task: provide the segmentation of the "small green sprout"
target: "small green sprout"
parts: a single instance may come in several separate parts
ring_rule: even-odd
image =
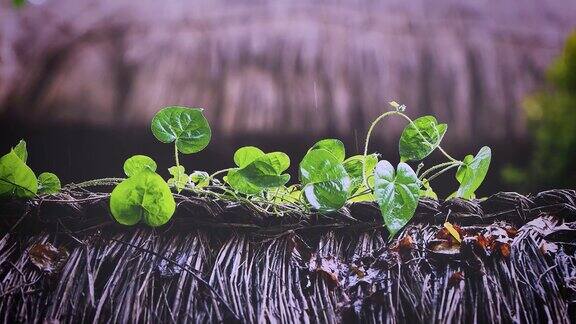
[[[51,194],[58,193],[61,189],[61,183],[59,179],[55,174],[47,172],[43,172],[38,177],[38,194]]]
[[[155,161],[149,157],[144,155],[135,155],[126,160],[123,167],[124,172],[126,176],[130,177],[137,174],[146,169],[155,172],[157,168],[157,165]]]
[[[164,143],[174,143],[174,148],[175,166],[168,169],[173,178],[168,181],[169,185],[175,188],[179,194],[189,182],[191,178],[185,172],[185,168],[179,164],[179,152],[186,154],[196,153],[204,149],[209,143],[211,139],[211,130],[207,120],[202,113],[204,109],[198,108],[190,108],[179,106],[171,106],[161,109],[153,118],[151,124],[151,129],[154,136],[160,141]]]
[[[484,146],[480,150],[476,156],[468,155],[464,158],[463,162],[459,167],[456,173],[456,178],[460,184],[455,196],[466,199],[471,199],[476,191],[482,183],[488,171],[491,160],[491,148]]]

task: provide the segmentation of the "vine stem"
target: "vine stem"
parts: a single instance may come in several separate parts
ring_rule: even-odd
[[[370,138],[374,128],[380,121],[390,115],[399,114],[400,114],[400,112],[393,110],[395,111],[389,111],[382,114],[372,122],[367,133],[365,141],[364,151],[363,164],[362,171],[363,181],[367,188],[368,187],[369,187],[368,181],[366,175],[366,164],[365,162],[368,154],[368,150]]]
[[[425,140],[425,137],[421,133],[412,120],[412,119],[405,114],[397,110],[389,111],[382,114],[377,118],[373,121],[370,127],[366,136],[364,151],[364,161],[366,160],[368,153],[369,142],[372,132],[374,128],[380,121],[388,116],[393,115],[398,115],[402,117],[407,120],[410,124],[414,126],[421,137]],[[437,147],[442,154],[451,161],[449,162],[454,164],[449,166],[452,167],[462,163],[451,156],[439,145]],[[369,188],[368,180],[366,176],[366,167],[364,162],[362,169],[363,180],[364,184]]]
[[[450,160],[453,162],[460,162],[460,161],[456,159],[451,156],[439,145],[438,144],[438,148],[440,151],[442,153]]]
[[[210,175],[208,179],[208,183],[210,183],[215,176],[229,171],[235,168],[228,168],[221,170],[217,171]]]
[[[356,198],[370,193],[371,191],[371,189],[367,189],[359,193],[357,193],[348,198],[348,200]]]
[[[428,183],[437,177],[449,170],[455,167],[461,165],[455,163],[448,166],[434,174],[427,179]]]
[[[424,140],[425,140],[425,138],[418,128],[414,123],[411,118],[404,114],[405,113],[398,112],[398,116],[399,115],[405,119],[412,125],[416,128],[417,131]],[[459,161],[451,156],[439,145],[437,147],[442,154],[451,161],[454,162],[459,162]]]
[[[431,167],[422,173],[419,177],[420,180],[423,180],[426,176],[427,175],[436,170],[444,167],[453,165],[454,164],[459,165],[462,163],[458,161],[454,162],[455,161],[448,161],[450,162],[441,163]]]
[[[176,144],[176,140],[174,143],[174,148],[175,162],[177,167],[179,167],[180,166],[179,159],[178,149]]]
[[[115,185],[119,182],[120,182],[126,179],[123,178],[103,178],[99,179],[90,180],[82,182],[76,184],[72,183],[68,185],[69,187],[74,188],[78,188],[96,186],[104,186]]]

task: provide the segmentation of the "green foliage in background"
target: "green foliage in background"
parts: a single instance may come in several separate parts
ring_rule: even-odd
[[[533,137],[534,143],[534,152],[529,165],[525,170],[511,167],[504,168],[503,176],[506,181],[527,190],[538,188],[557,187],[575,188],[576,182],[576,44],[576,30],[567,39],[563,53],[552,63],[547,72],[545,89],[526,98],[524,104],[529,130]]]
[[[26,3],[26,0],[12,0],[12,6],[15,8],[19,8],[23,7]]]

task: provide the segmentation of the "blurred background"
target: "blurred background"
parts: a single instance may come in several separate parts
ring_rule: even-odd
[[[213,141],[204,152],[181,157],[186,169],[212,171],[231,166],[233,151],[243,145],[257,145],[266,151],[281,150],[292,156],[292,178],[297,178],[296,166],[309,146],[324,136],[343,139],[349,155],[361,153],[368,125],[394,100],[407,105],[407,114],[414,117],[430,113],[449,125],[444,146],[455,157],[476,153],[483,144],[493,147],[492,166],[479,196],[509,189],[525,193],[555,187],[576,187],[576,34],[576,0],[503,0],[270,1],[27,0],[0,0],[0,150],[6,152],[22,138],[27,139],[32,169],[57,173],[65,183],[99,177],[122,176],[122,161],[134,153],[152,156],[164,170],[173,164],[172,146],[157,142],[149,130],[150,118],[165,105],[203,107],[212,127]],[[370,149],[397,163],[397,142],[404,123],[398,119],[380,125]],[[442,196],[451,193],[457,184],[452,175],[445,175],[435,187]],[[442,160],[442,156],[433,154],[427,164]]]

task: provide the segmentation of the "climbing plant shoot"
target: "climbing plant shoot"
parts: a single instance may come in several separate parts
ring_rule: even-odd
[[[439,176],[454,169],[459,186],[449,198],[473,199],[488,171],[491,159],[491,149],[483,146],[476,155],[467,155],[461,160],[454,158],[440,146],[448,125],[440,123],[432,116],[423,116],[413,120],[405,113],[406,107],[395,102],[390,102],[391,109],[384,112],[370,125],[365,141],[363,154],[347,157],[344,145],[339,139],[322,139],[312,146],[299,163],[298,183],[289,184],[291,177],[285,173],[291,162],[290,157],[282,152],[265,152],[254,146],[239,147],[230,162],[230,167],[210,174],[199,170],[186,173],[191,168],[180,163],[179,154],[194,154],[206,148],[211,139],[211,129],[202,109],[172,106],[161,109],[153,118],[151,124],[152,133],[160,142],[173,145],[174,165],[167,168],[170,177],[167,181],[157,173],[158,165],[152,158],[145,155],[135,155],[126,160],[123,167],[126,178],[108,178],[68,184],[64,189],[97,186],[112,186],[109,205],[112,217],[122,225],[134,225],[141,222],[154,227],[163,225],[170,221],[176,209],[174,195],[185,194],[240,203],[258,212],[280,216],[290,212],[309,213],[329,213],[339,210],[349,203],[364,201],[377,203],[391,238],[407,224],[413,216],[421,197],[437,198],[430,183]],[[51,173],[42,173],[37,177],[27,163],[26,143],[22,140],[0,159],[0,197],[30,199],[40,195],[56,194],[62,189],[58,177]],[[398,148],[400,163],[396,166],[376,153],[369,153],[369,144],[374,129],[381,121],[397,116],[408,123],[400,136]],[[425,168],[421,161],[437,149],[447,161]],[[420,163],[415,171],[410,163]]]

